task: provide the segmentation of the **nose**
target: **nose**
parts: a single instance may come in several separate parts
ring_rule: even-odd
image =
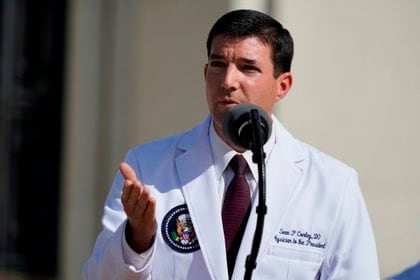
[[[238,88],[239,86],[239,72],[235,65],[231,64],[226,68],[225,74],[223,78],[222,84],[222,88],[226,90],[234,90]]]

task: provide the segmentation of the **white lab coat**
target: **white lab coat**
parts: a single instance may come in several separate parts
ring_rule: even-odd
[[[356,172],[350,167],[293,138],[282,126],[276,118],[272,121],[276,131],[275,144],[266,162],[268,212],[265,218],[264,231],[253,279],[369,279],[379,279],[379,275],[375,242],[369,218],[359,186]],[[103,219],[103,230],[98,237],[91,257],[85,264],[82,274],[84,279],[228,279],[220,204],[216,188],[212,155],[208,134],[211,120],[210,116],[193,129],[185,133],[139,146],[129,151],[126,160],[135,170],[142,183],[150,188],[157,202],[156,218],[159,223],[151,260],[143,269],[137,270],[131,265],[125,263],[122,254],[122,246],[126,216],[122,208],[120,198],[123,182],[122,177],[118,172],[106,201]],[[176,252],[166,244],[161,233],[161,221],[171,208],[186,203],[201,248],[191,253]],[[256,221],[255,209],[258,199],[253,199],[253,205],[236,263],[232,279],[243,279],[245,259],[250,252]]]

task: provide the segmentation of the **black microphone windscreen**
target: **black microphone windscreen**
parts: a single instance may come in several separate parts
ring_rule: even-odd
[[[271,134],[271,120],[265,111],[259,107],[255,105],[246,103],[242,103],[235,106],[227,113],[223,122],[222,127],[223,133],[227,141],[232,145],[245,149],[251,149],[252,138],[251,110],[257,110],[260,116],[260,120],[261,132],[263,144],[268,140]]]

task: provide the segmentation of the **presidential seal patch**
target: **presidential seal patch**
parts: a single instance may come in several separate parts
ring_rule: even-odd
[[[200,249],[199,243],[194,229],[188,209],[186,203],[175,207],[170,210],[165,216],[162,223],[161,229],[163,238],[168,245],[174,250],[178,252],[184,253],[188,253],[193,252]]]

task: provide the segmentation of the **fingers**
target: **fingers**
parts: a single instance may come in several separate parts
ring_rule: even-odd
[[[150,191],[145,188],[142,195],[145,199],[144,200],[140,199],[135,208],[134,214],[130,220],[129,216],[126,230],[130,231],[126,236],[127,242],[132,249],[138,253],[142,253],[152,246],[155,235],[156,237],[157,225],[155,215],[155,205],[156,203],[154,198],[150,196]]]
[[[130,198],[131,191],[133,187],[133,185],[131,181],[127,180],[125,180],[121,197],[122,204],[123,204],[125,208],[125,206],[127,203],[129,196]]]
[[[134,212],[143,191],[143,189],[139,182],[134,183],[136,184],[131,183],[131,181],[127,180],[126,181],[123,191],[122,203],[127,214],[127,216],[131,216]]]
[[[129,164],[123,162],[119,165],[119,169],[123,177],[125,178],[121,199],[124,209],[129,220],[133,227],[144,225],[151,227],[155,225],[155,207],[156,203],[155,199],[151,195],[150,189],[144,187],[141,182],[137,178],[135,172]]]
[[[145,220],[150,221],[153,223],[154,229],[156,232],[157,223],[156,225],[155,214],[156,200],[152,197],[150,197],[148,201],[148,204],[144,212],[144,214]]]
[[[126,180],[129,180],[133,182],[133,183],[137,181],[137,178],[135,172],[132,168],[131,166],[124,162],[123,162],[119,165],[119,169],[121,173]]]
[[[132,193],[135,188],[136,190],[135,184],[139,184],[138,185],[137,189],[141,188],[140,181],[136,181],[136,183],[134,183],[130,180],[125,180],[121,197],[121,200],[124,206],[125,206],[130,198]]]
[[[142,217],[143,221],[147,223],[151,223],[154,219],[155,206],[155,202],[154,198],[150,195],[150,190],[146,188],[143,188],[141,195],[140,195],[136,205],[133,213],[135,217]]]
[[[138,253],[142,253],[151,246],[157,229],[157,225],[155,216],[156,200],[151,195],[151,191],[142,185],[141,181],[138,180],[134,171],[128,164],[123,162],[119,166],[120,171],[125,180],[121,196],[121,200],[123,207],[128,219],[126,230],[128,230],[128,234],[126,235],[128,244]]]
[[[121,173],[125,180],[121,200],[124,206],[125,209],[131,197],[130,204],[131,207],[135,206],[135,204],[132,200],[139,196],[138,195],[142,188],[141,184],[138,181],[135,173],[131,166],[124,162],[123,162],[119,165],[119,169]],[[139,183],[140,187],[135,187],[134,185],[136,184]],[[133,193],[133,197],[130,195]],[[134,194],[133,192],[135,189]]]
[[[121,199],[123,206],[128,218],[135,224],[140,223],[145,223],[150,224],[154,221],[155,209],[155,199],[151,195],[151,193],[149,189],[142,186],[141,182],[137,181],[134,183],[129,180],[125,180],[122,194]]]

